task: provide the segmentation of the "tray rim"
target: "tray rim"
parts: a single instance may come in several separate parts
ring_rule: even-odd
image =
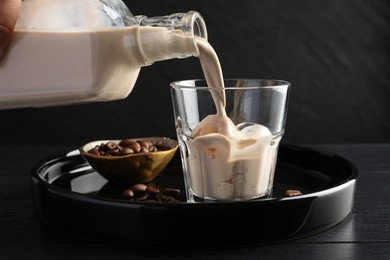
[[[184,202],[176,203],[128,201],[119,199],[100,197],[88,194],[84,194],[62,188],[51,184],[45,181],[41,178],[37,174],[42,167],[52,161],[63,157],[82,156],[78,149],[76,149],[66,152],[54,154],[50,156],[45,157],[35,164],[31,170],[31,174],[32,180],[57,193],[68,196],[72,196],[81,200],[90,200],[93,202],[111,203],[130,206],[133,205],[137,207],[141,205],[153,206],[184,207],[187,205],[191,205],[191,207],[204,207],[205,205],[217,207],[226,207],[226,205],[230,205],[234,206],[246,204],[251,204],[272,203],[283,201],[288,201],[299,200],[307,198],[318,197],[333,193],[351,184],[351,182],[356,182],[359,175],[356,165],[345,158],[335,153],[320,149],[309,148],[304,146],[287,144],[281,143],[280,146],[289,149],[297,149],[303,151],[329,156],[335,157],[347,164],[352,171],[349,177],[333,186],[322,190],[308,193],[297,196],[285,197],[277,197],[265,198],[257,200],[239,201],[208,203],[201,202],[193,203]],[[89,163],[83,159],[87,164]],[[92,167],[90,166],[86,165],[86,167]]]

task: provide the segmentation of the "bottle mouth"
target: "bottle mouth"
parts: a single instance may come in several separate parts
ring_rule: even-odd
[[[185,26],[188,26],[188,29],[182,31],[192,31],[193,36],[196,36],[201,37],[207,40],[207,38],[208,38],[206,25],[204,20],[200,13],[196,11],[190,11],[188,12],[187,12],[183,18],[183,19]]]
[[[189,34],[193,37],[197,36],[203,38],[207,40],[207,30],[205,22],[203,18],[199,12],[195,11],[190,11],[186,13],[175,13],[170,15],[164,16],[149,17],[142,15],[136,16],[131,20],[130,24],[134,24],[142,26],[147,26],[164,27],[170,30],[176,30],[180,31],[185,34]]]

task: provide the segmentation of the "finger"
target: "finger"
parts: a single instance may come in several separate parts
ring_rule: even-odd
[[[3,55],[10,39],[11,35],[12,32],[15,26],[17,19],[19,15],[19,11],[21,3],[21,0],[0,0],[0,57]]]

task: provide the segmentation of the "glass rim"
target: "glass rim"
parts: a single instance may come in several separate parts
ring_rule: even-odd
[[[247,79],[241,78],[225,78],[224,80],[225,86],[224,90],[225,89],[267,89],[282,88],[291,86],[290,82],[284,80],[274,79],[253,79],[245,78]],[[205,79],[189,79],[185,80],[174,81],[170,83],[171,88],[182,89],[212,89],[215,87],[208,87]],[[249,86],[226,86],[227,82],[236,82],[246,83],[252,82],[257,83],[257,85]],[[198,86],[196,86],[196,82],[202,83]]]

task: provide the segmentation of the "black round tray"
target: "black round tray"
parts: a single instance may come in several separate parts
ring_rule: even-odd
[[[346,159],[335,154],[297,146],[282,144],[279,149],[274,185],[273,198],[243,202],[209,203],[185,203],[181,164],[178,152],[165,171],[155,179],[153,184],[162,187],[171,187],[180,188],[182,192],[182,203],[146,202],[133,202],[123,198],[121,194],[128,186],[111,184],[95,172],[76,150],[44,159],[32,169],[32,187],[35,210],[42,221],[56,228],[80,235],[104,240],[117,241],[141,245],[160,246],[187,246],[191,247],[243,245],[271,243],[307,236],[330,228],[343,221],[351,212],[353,208],[355,187],[358,174],[356,167]],[[285,191],[290,189],[299,190],[303,194],[298,196],[288,196]]]

